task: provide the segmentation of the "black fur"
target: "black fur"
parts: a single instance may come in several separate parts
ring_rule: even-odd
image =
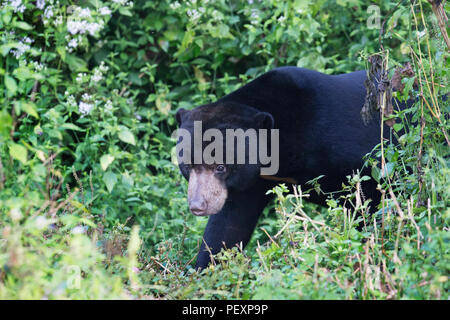
[[[234,92],[220,99],[214,103],[201,106],[191,111],[180,110],[176,116],[181,128],[192,128],[193,120],[203,120],[204,128],[275,128],[280,130],[280,167],[277,176],[294,178],[300,185],[320,175],[326,175],[320,181],[322,189],[327,192],[340,190],[342,183],[346,181],[346,176],[363,167],[363,157],[371,151],[380,141],[380,120],[375,120],[367,125],[363,124],[360,114],[366,92],[364,85],[367,72],[361,71],[339,75],[327,75],[314,71],[293,67],[282,67],[270,71]],[[230,248],[241,242],[246,246],[263,209],[269,200],[265,194],[274,184],[259,178],[259,166],[243,165],[236,165],[231,167],[225,183],[229,192],[228,199],[220,212],[210,217],[204,233],[204,241],[198,255],[196,268],[205,268],[210,261],[209,249],[215,255],[223,246]],[[367,181],[362,187],[366,198],[372,198],[375,204],[380,200],[374,181]],[[324,204],[326,199],[323,195],[311,194],[310,200],[319,204]],[[389,128],[385,127],[384,131],[388,138]],[[185,168],[181,165],[182,172],[186,173]],[[369,174],[366,168],[363,174]]]

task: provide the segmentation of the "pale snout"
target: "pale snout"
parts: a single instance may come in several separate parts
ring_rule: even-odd
[[[189,202],[189,207],[191,212],[196,216],[204,216],[208,214],[207,211],[208,205],[207,207],[207,202],[202,198],[198,199],[194,199],[190,201]]]
[[[222,208],[223,207],[228,195],[227,189],[223,181],[222,181],[216,177],[213,170],[204,169],[200,167],[201,168],[192,169],[190,172],[188,190],[188,202],[190,210],[195,216],[207,216],[219,213]]]

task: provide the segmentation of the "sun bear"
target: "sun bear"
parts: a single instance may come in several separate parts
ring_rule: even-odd
[[[205,268],[211,261],[210,253],[217,254],[223,247],[230,248],[238,244],[246,245],[264,208],[270,199],[265,192],[282,181],[303,185],[308,181],[321,175],[321,189],[325,192],[338,191],[351,173],[360,170],[363,174],[370,175],[367,168],[363,168],[364,158],[380,141],[380,120],[374,120],[367,124],[363,123],[360,112],[365,100],[366,90],[364,86],[366,71],[337,75],[327,75],[311,70],[294,67],[281,67],[268,72],[215,102],[197,107],[191,111],[179,109],[176,116],[180,131],[177,146],[177,153],[180,171],[188,181],[188,201],[191,212],[198,216],[209,216],[195,269]],[[372,198],[375,204],[379,199],[375,181],[370,180],[363,183],[362,188],[366,198]],[[326,196],[312,193],[309,200],[319,204],[325,204]],[[389,130],[386,126],[384,131],[388,138]]]

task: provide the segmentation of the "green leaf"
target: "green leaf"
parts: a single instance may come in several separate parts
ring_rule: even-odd
[[[59,46],[61,47],[56,47],[56,51],[60,56],[63,61],[67,60],[66,59],[66,51],[65,47],[63,47]]]
[[[171,109],[171,103],[166,100],[165,97],[166,96],[158,96],[156,100],[155,99],[155,104],[158,110],[163,114],[167,116],[169,113]],[[200,77],[200,76],[196,71],[196,76]],[[199,80],[200,83],[202,83],[201,77]],[[203,82],[205,81],[203,77]]]
[[[17,92],[17,84],[14,78],[7,75],[5,75],[5,82],[6,88],[9,92],[9,95],[12,96]]]
[[[381,177],[386,178],[387,176],[391,176],[391,175],[395,168],[395,163],[391,162],[389,162],[385,164],[385,167],[383,172],[382,173],[380,169],[381,175]]]
[[[54,128],[56,129],[51,129],[45,132],[49,135],[49,136],[57,139],[62,140],[63,137],[61,133],[58,129]]]
[[[110,171],[107,171],[103,176],[103,181],[105,184],[107,188],[109,193],[111,193],[114,187],[118,180],[115,174]]]
[[[119,13],[123,15],[132,17],[133,15],[129,9],[125,7],[120,7],[119,9]]]
[[[81,132],[85,131],[85,130],[71,123],[64,123],[61,127],[61,128],[75,131],[83,131]]]
[[[140,78],[138,73],[134,72],[131,72],[129,75],[129,80],[134,84],[141,86],[143,82],[141,78]]]
[[[0,143],[2,139],[2,136],[5,140],[8,139],[9,139],[9,134],[11,129],[12,123],[12,119],[5,109],[3,109],[0,113]]]
[[[14,43],[9,43],[1,45],[0,47],[0,51],[3,56],[6,56],[9,52],[12,49],[18,47],[18,43],[16,42],[12,42]]]
[[[10,22],[12,17],[12,11],[9,11],[5,10],[2,13],[3,17],[3,21],[7,26]]]
[[[193,41],[195,35],[195,31],[193,30],[189,30],[189,29],[185,31],[183,39],[180,47],[178,51],[175,55],[176,56],[178,56],[184,52]]]
[[[115,159],[114,156],[113,156],[109,154],[105,154],[107,155],[103,155],[100,159],[100,163],[103,171],[107,171],[106,170],[108,167],[114,160]]]
[[[403,124],[399,123],[395,123],[393,127],[396,132],[398,132],[403,128]]]
[[[11,157],[22,162],[24,164],[26,164],[27,160],[27,149],[23,146],[18,144],[12,143],[9,147],[9,153]]]
[[[72,71],[88,71],[86,61],[73,55],[66,54],[65,59],[69,67]]]
[[[39,119],[39,116],[37,112],[36,111],[36,107],[34,103],[32,102],[21,102],[21,109],[28,113],[29,114],[37,119]]]
[[[25,22],[19,21],[15,21],[13,24],[14,27],[25,30],[32,30],[33,28],[32,26]]]
[[[33,77],[31,70],[28,68],[23,66],[18,68],[13,71],[13,75],[17,77],[18,79],[23,81],[28,79],[32,79]]]
[[[380,168],[376,167],[378,166],[373,166],[371,170],[371,176],[378,182],[380,182],[380,178],[381,172]]]
[[[133,134],[128,128],[123,126],[119,126],[120,128],[119,134],[118,135],[119,139],[123,141],[124,142],[134,145],[135,145],[135,139]]]

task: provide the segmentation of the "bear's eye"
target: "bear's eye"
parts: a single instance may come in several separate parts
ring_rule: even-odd
[[[218,173],[222,173],[226,172],[226,167],[223,165],[218,165],[217,167],[216,165],[215,172]]]
[[[192,167],[192,165],[190,164],[186,164],[182,163],[180,164],[180,168],[182,171],[186,171],[188,173],[191,171]]]

